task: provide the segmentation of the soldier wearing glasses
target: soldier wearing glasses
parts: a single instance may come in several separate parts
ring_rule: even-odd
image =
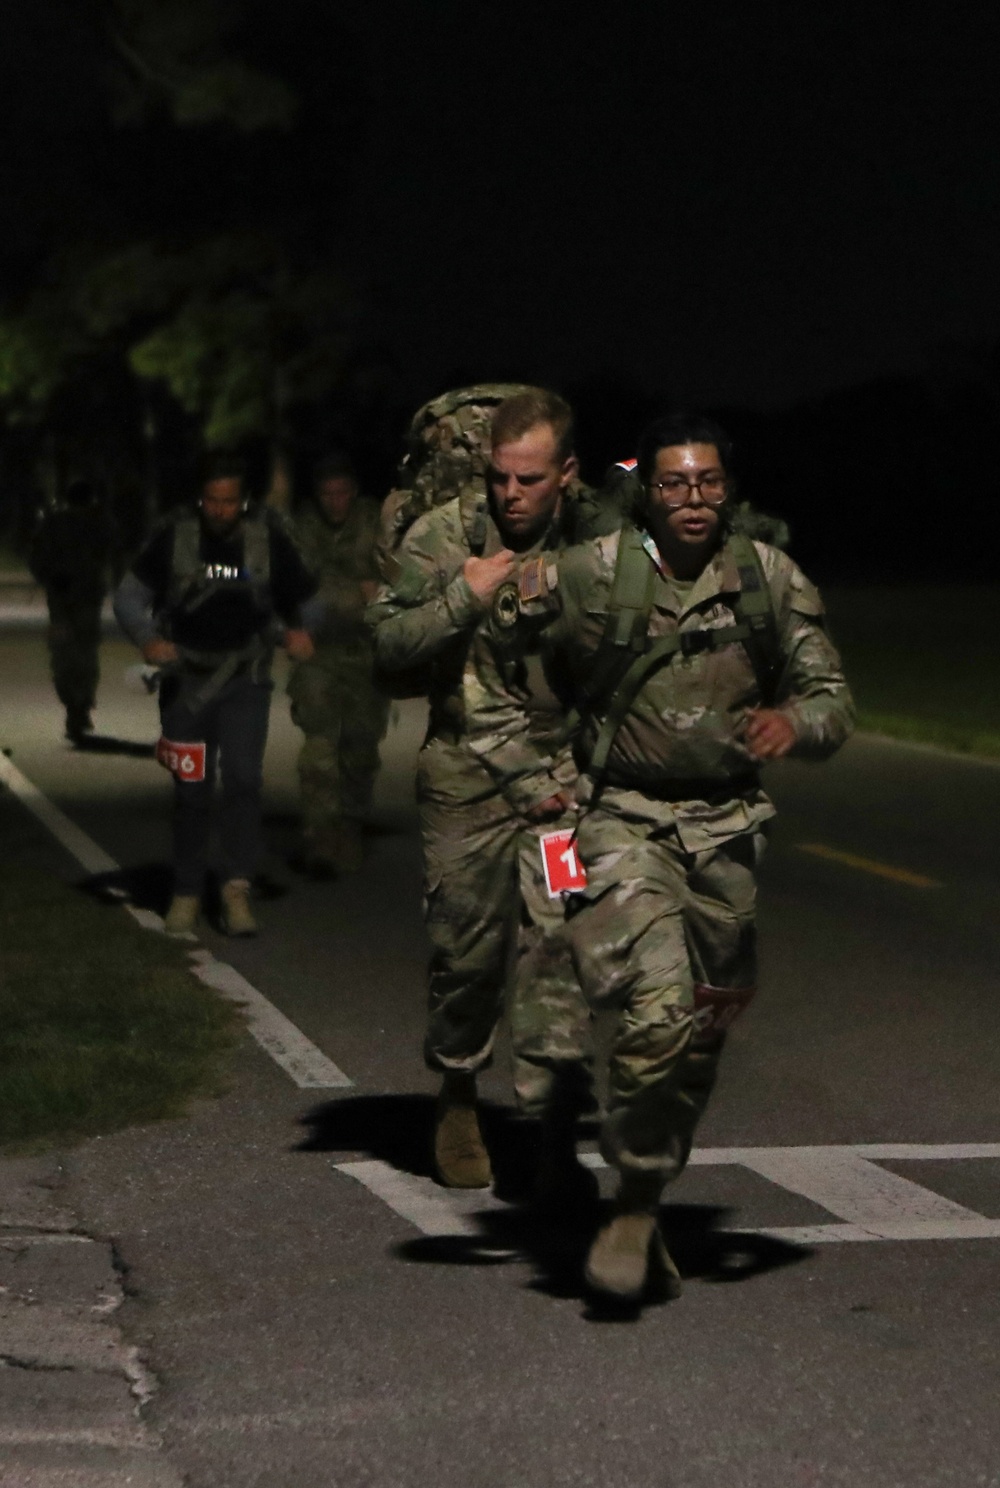
[[[601,1151],[620,1176],[616,1212],[592,1246],[586,1267],[591,1287],[617,1298],[638,1300],[654,1275],[672,1296],[680,1283],[655,1221],[663,1186],[682,1171],[711,1091],[728,1026],[752,997],[755,985],[755,875],[774,808],[760,784],[760,765],[789,755],[816,760],[831,756],[851,732],[853,708],[836,651],[826,633],[820,594],[784,553],[734,530],[729,443],[722,429],[706,418],[664,418],[646,430],[639,444],[637,475],[643,489],[633,526],[521,568],[520,623],[543,626],[550,678],[580,713],[576,750],[581,772],[578,848],[589,882],[570,904],[569,932],[581,983],[594,1010],[615,1009],[619,1018],[610,1057],[609,1100]]]

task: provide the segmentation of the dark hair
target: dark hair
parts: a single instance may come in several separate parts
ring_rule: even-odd
[[[555,435],[557,457],[561,463],[574,454],[575,435],[573,413],[569,404],[555,391],[538,387],[529,387],[506,398],[498,406],[491,423],[491,442],[494,447],[519,439],[540,424],[550,424]]]
[[[203,484],[219,480],[234,479],[245,481],[247,473],[246,463],[242,456],[232,451],[212,450],[205,454],[201,463],[202,479]]]
[[[640,436],[637,447],[637,472],[643,484],[648,484],[659,450],[679,445],[699,443],[715,446],[726,476],[732,476],[732,446],[728,435],[716,421],[706,415],[675,412],[658,419],[646,427]]]
[[[345,451],[331,451],[318,460],[314,468],[314,481],[317,486],[328,480],[347,479],[357,483],[357,471],[351,458]]]

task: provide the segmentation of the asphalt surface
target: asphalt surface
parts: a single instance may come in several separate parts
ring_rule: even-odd
[[[1000,1485],[1000,1372],[996,1294],[1000,1238],[887,1239],[806,1244],[775,1236],[776,1229],[827,1225],[846,1214],[713,1149],[1000,1143],[997,1080],[1000,1015],[996,986],[1000,768],[870,739],[857,739],[826,767],[776,766],[768,780],[782,813],[761,883],[762,994],[734,1032],[699,1143],[709,1160],[691,1167],[672,1193],[663,1220],[687,1280],[684,1297],[628,1318],[596,1314],[582,1293],[579,1267],[591,1229],[537,1224],[522,1208],[470,1201],[481,1216],[430,1235],[337,1164],[372,1160],[447,1217],[447,1198],[425,1180],[434,1081],[420,1066],[424,958],[411,775],[421,709],[406,704],[388,739],[368,863],[354,879],[305,884],[284,863],[295,833],[294,731],[277,696],[268,759],[268,878],[258,941],[232,943],[207,930],[204,942],[256,986],[355,1082],[348,1092],[303,1091],[249,1039],[239,1048],[228,1093],[179,1120],[89,1143],[72,1154],[69,1198],[89,1229],[114,1238],[129,1297],[117,1318],[160,1386],[143,1414],[191,1488],[326,1488],[330,1485],[653,1485],[657,1488]],[[124,867],[122,879],[140,903],[163,909],[169,780],[149,758],[122,751],[156,737],[155,706],[121,684],[133,656],[121,642],[106,642],[95,749],[74,752],[64,742],[38,633],[2,633],[0,741],[16,766]],[[988,1220],[1000,1219],[1000,1157],[879,1157],[879,1167]],[[484,1085],[502,1192],[515,1193],[524,1154],[502,1054]],[[24,829],[13,842],[80,878],[71,860]]]

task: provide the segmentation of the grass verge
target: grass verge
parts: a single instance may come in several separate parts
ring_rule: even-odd
[[[826,595],[834,638],[842,653],[848,679],[857,702],[860,728],[911,741],[1000,759],[1000,605],[994,588],[956,586],[832,589]]]
[[[112,1131],[128,1125],[182,1114],[193,1096],[221,1092],[223,1057],[235,1040],[241,1019],[234,1008],[190,975],[184,948],[140,928],[118,908],[103,905],[41,872],[0,865],[0,1147],[21,1151]]]

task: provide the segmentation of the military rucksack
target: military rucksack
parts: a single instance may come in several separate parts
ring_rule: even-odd
[[[409,527],[420,515],[463,495],[463,523],[473,553],[481,552],[486,539],[486,474],[489,462],[490,428],[495,408],[508,397],[527,390],[523,384],[486,383],[450,390],[422,406],[412,418],[407,437],[407,453],[397,472],[397,486],[383,501],[376,555],[383,578],[394,579],[393,557]]]

